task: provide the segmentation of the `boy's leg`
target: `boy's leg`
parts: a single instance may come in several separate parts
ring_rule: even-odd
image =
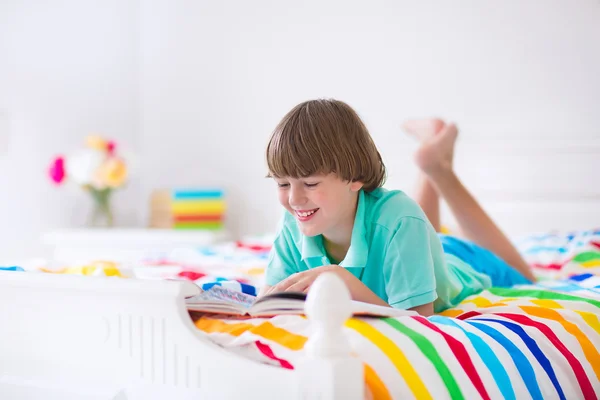
[[[421,172],[417,181],[417,186],[415,192],[415,199],[419,204],[427,217],[437,232],[441,232],[440,213],[440,197],[426,175]],[[439,119],[428,119],[424,120],[415,120],[407,121],[402,127],[419,141],[423,141],[439,132],[444,126],[444,122]]]
[[[427,176],[422,171],[419,175],[415,192],[415,199],[423,210],[436,232],[441,232],[440,211],[440,202],[439,195]],[[427,120],[415,120],[407,121],[403,126],[404,130],[411,134],[419,141],[423,141],[439,132],[444,126],[444,122],[439,119],[431,119]]]
[[[426,175],[420,172],[416,188],[415,199],[423,210],[431,224],[438,233],[441,232],[440,213],[440,205],[439,196],[436,190],[431,183]]]
[[[426,136],[415,156],[415,161],[440,196],[445,200],[455,217],[463,234],[475,243],[493,252],[531,281],[536,280],[530,268],[513,245],[466,188],[454,172],[452,165],[454,146],[458,133],[456,126],[452,124],[448,124],[438,133],[432,136]]]

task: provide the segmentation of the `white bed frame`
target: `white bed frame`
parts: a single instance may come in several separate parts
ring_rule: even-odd
[[[294,371],[259,363],[239,356],[216,345],[195,327],[185,308],[184,297],[195,289],[187,282],[157,281],[20,272],[0,272],[0,399],[224,399],[233,398],[256,399],[318,399],[327,400],[364,398],[363,368],[360,361],[350,356],[350,347],[342,332],[342,324],[350,315],[350,296],[345,286],[335,275],[327,274],[320,277],[309,293],[305,309],[314,330],[306,345],[306,358]]]

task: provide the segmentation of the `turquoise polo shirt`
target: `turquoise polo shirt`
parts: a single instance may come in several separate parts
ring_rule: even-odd
[[[344,259],[338,265],[345,268],[382,299],[395,308],[406,309],[433,302],[435,311],[439,312],[458,303],[462,299],[489,286],[489,277],[479,273],[456,257],[451,257],[447,264],[439,237],[418,204],[401,191],[394,191],[378,188],[371,192],[360,191],[350,247]],[[295,217],[286,211],[275,239],[266,270],[266,284],[272,286],[293,274],[332,263],[324,248],[322,235],[311,237],[304,236],[299,229]]]

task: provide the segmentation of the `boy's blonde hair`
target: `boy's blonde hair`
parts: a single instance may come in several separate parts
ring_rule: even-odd
[[[266,152],[267,163],[270,177],[282,177],[301,178],[316,174],[336,173],[342,180],[351,182],[358,181],[364,184],[363,189],[368,192],[382,186],[386,177],[386,169],[381,157],[366,127],[356,112],[344,102],[331,99],[318,99],[304,102],[296,106],[285,115],[272,134]]]

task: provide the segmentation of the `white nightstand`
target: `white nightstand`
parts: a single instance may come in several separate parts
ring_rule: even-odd
[[[179,249],[198,248],[226,241],[230,238],[226,231],[203,231],[159,229],[132,229],[116,228],[112,229],[72,229],[49,232],[42,237],[43,244],[50,247],[52,251],[52,261],[62,263],[81,263],[99,260],[103,260],[123,262],[135,262],[150,254],[165,253]]]

